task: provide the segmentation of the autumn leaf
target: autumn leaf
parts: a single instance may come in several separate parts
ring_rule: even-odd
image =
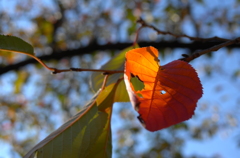
[[[195,70],[186,62],[180,60],[176,60],[169,63],[163,66],[159,66],[158,51],[153,47],[145,47],[131,50],[126,53],[126,58],[124,80],[126,85],[130,100],[132,104],[135,109],[139,114],[138,118],[142,124],[147,130],[152,131],[156,131],[170,126],[181,122],[187,120],[193,116],[196,104],[203,94],[202,90],[202,86]]]

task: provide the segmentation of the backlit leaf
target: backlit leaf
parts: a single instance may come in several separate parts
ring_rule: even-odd
[[[64,158],[64,155],[68,155],[70,157],[78,157],[90,147],[88,143],[92,143],[100,133],[99,129],[103,129],[105,120],[107,119],[107,115],[102,113],[98,113],[97,105],[95,100],[98,95],[96,95],[86,106],[83,110],[78,113],[68,121],[38,144],[34,147],[26,154],[24,158],[34,157],[36,151],[38,158],[45,157],[49,157],[50,154],[52,158],[53,157],[59,157],[60,153]],[[91,126],[99,119],[99,125],[96,130],[91,131]],[[85,141],[83,140],[87,141],[86,145],[79,146]]]
[[[34,55],[34,51],[32,46],[30,44],[19,38],[14,36],[8,36],[10,35],[4,36],[6,35],[0,35],[0,50],[11,51],[15,51],[21,53],[27,54]]]
[[[93,148],[89,149],[89,153],[88,157],[91,158],[100,158],[98,157],[106,158],[110,158],[112,154],[112,145],[111,126],[111,122],[112,106],[115,101],[114,102],[114,98],[119,81],[115,84],[112,84],[105,88],[103,92],[98,96],[96,100],[98,107],[99,111],[101,111],[105,113],[107,113],[108,117],[107,116],[107,121],[104,128],[96,142],[92,147]]]
[[[29,151],[25,156],[25,158],[32,158],[36,154],[38,158],[42,158],[46,157],[57,158],[61,157],[64,158],[80,158],[96,158],[100,157],[105,158],[110,158],[112,154],[111,135],[111,129],[110,122],[111,118],[112,106],[114,102],[114,96],[119,82],[115,83],[117,84],[112,84],[107,87],[101,92],[96,94],[94,98],[89,102],[83,110],[78,113],[68,121]]]
[[[189,64],[185,62],[180,60],[176,60],[169,63],[163,66],[159,66],[158,51],[153,47],[146,47],[142,48],[134,49],[126,53],[125,73],[124,78],[128,92],[131,102],[135,109],[139,114],[139,119],[145,128],[150,131],[156,131],[162,129],[189,119],[194,113],[196,107],[196,103],[202,95],[202,86],[195,70]],[[134,86],[131,82],[133,77],[138,79],[138,82],[143,82],[144,88],[139,90],[134,88]]]
[[[105,70],[124,70],[125,55],[127,51],[128,51],[134,48],[138,48],[138,45],[133,45],[135,46],[131,46],[125,49],[118,54],[112,59],[102,66],[100,69]],[[91,77],[91,85],[92,89],[96,92],[97,91],[101,88],[102,83],[104,79],[104,74],[103,76],[101,72],[94,72]],[[118,89],[116,92],[117,99],[114,101],[119,102],[128,102],[129,100],[129,98],[127,94],[124,81],[120,81],[122,82],[118,85]],[[123,77],[123,74],[121,73],[118,73],[110,75],[106,84],[107,86],[113,83],[116,83],[119,78]]]

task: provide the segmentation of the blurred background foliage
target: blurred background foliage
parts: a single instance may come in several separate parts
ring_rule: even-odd
[[[83,54],[57,59],[52,58],[45,61],[49,66],[59,68],[79,67],[84,68],[98,68],[121,50],[107,46],[112,44],[133,42],[138,25],[136,21],[140,16],[147,22],[153,24],[159,29],[175,33],[207,38],[215,36],[232,39],[240,35],[240,0],[227,1],[187,0],[136,0],[132,1],[122,0],[90,0],[44,0],[40,1],[34,0],[0,0],[0,33],[13,35],[20,37],[33,45],[37,56],[41,56],[61,53],[84,47],[90,47],[92,42],[98,45],[106,45],[105,50],[97,50]],[[240,82],[240,55],[235,52],[240,50],[236,47],[229,49],[225,48],[220,52],[210,53],[210,55],[199,58],[192,62],[193,66],[197,69],[204,88],[204,97],[200,100],[195,116],[191,120],[154,133],[144,130],[136,118],[136,114],[129,103],[116,103],[114,107],[112,132],[113,130],[113,149],[114,157],[148,157],[159,158],[204,157],[196,153],[186,154],[186,144],[190,141],[200,142],[216,137],[234,135],[236,144],[240,145],[240,135],[233,131],[239,131],[239,118],[240,98],[239,94]],[[89,80],[91,73],[87,72],[68,72],[55,75],[51,75],[49,71],[36,63],[27,65],[23,67],[15,67],[13,71],[1,73],[0,80],[0,143],[3,148],[0,156],[20,157],[51,132],[80,110],[85,103],[90,99],[94,92],[90,89]],[[154,42],[160,45],[162,41],[169,42],[192,43],[187,39],[176,39],[168,35],[157,35],[153,30],[145,28],[140,32],[139,41]],[[181,53],[189,53],[193,50],[185,48],[179,48],[175,45],[159,49],[161,61],[165,62],[181,58]],[[6,52],[0,52],[0,63],[1,69],[9,66],[13,66],[28,59],[25,55]],[[221,157],[220,153],[215,153],[209,157]]]

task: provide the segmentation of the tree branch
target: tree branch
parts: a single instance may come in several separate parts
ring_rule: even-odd
[[[141,18],[137,20],[138,21],[136,22],[141,24],[141,26],[138,31],[138,33],[140,29],[144,27],[147,27],[152,29],[158,33],[156,34],[170,35],[176,38],[180,38],[184,37],[189,39],[193,41],[207,42],[218,41],[223,42],[225,43],[218,44],[206,49],[204,49],[202,46],[201,50],[198,50],[191,54],[192,55],[182,54],[182,55],[184,58],[179,59],[188,62],[189,62],[202,55],[210,52],[219,50],[221,48],[229,46],[235,44],[240,44],[240,37],[236,38],[235,40],[231,40],[217,37],[207,38],[192,37],[184,34],[183,35],[179,35],[169,32],[159,30],[159,29],[152,25],[148,24],[142,19]],[[203,48],[204,50],[202,50]],[[137,37],[136,38],[137,40]]]
[[[52,70],[52,73],[55,74],[63,72],[75,71],[76,72],[88,71],[95,72],[102,72],[104,76],[105,75],[109,75],[117,73],[124,73],[123,69],[122,71],[120,70],[108,70],[96,69],[92,69],[78,68],[62,69],[60,69],[52,68],[53,72]]]
[[[92,43],[85,47],[81,47],[76,49],[61,51],[55,51],[51,53],[53,54],[48,55],[44,55],[39,57],[41,60],[45,62],[51,60],[59,60],[64,58],[76,56],[80,56],[85,54],[89,54],[96,51],[101,50],[101,51],[106,50],[121,50],[128,47],[132,45],[132,41],[127,43],[113,43],[102,45],[100,45],[96,43]],[[161,41],[163,42],[149,42],[141,41],[143,42],[138,42],[138,43],[141,47],[150,46],[156,47],[158,49],[162,49],[169,48],[173,49],[178,48],[186,48],[190,50],[190,52],[193,52],[200,49],[206,49],[222,43],[223,42],[202,42],[184,43],[177,41],[171,41],[167,42]],[[36,60],[31,58],[32,59],[27,59],[24,61],[11,65],[6,66],[4,67],[0,67],[0,75],[1,75],[8,72],[13,70],[17,70],[20,68],[29,64],[36,64],[37,62]],[[240,46],[236,44],[231,45],[227,46],[227,48],[240,48]]]
[[[209,42],[210,41],[220,41],[224,42],[225,41],[229,41],[229,39],[221,38],[214,36],[216,37],[206,38],[202,38],[189,36],[184,34],[180,35],[175,34],[167,31],[164,31],[160,30],[154,26],[146,23],[143,19],[139,18],[141,19],[136,20],[138,21],[136,22],[141,24],[141,27],[147,27],[152,29],[158,33],[156,34],[170,35],[176,38],[180,38],[184,37],[189,39],[193,41]]]
[[[234,39],[236,40],[232,40],[216,45],[213,46],[213,47],[203,50],[199,50],[193,53],[189,56],[184,54],[183,56],[186,57],[181,59],[182,60],[183,60],[187,62],[189,62],[202,55],[213,51],[217,51],[221,48],[234,44],[240,44],[240,37],[238,38]]]

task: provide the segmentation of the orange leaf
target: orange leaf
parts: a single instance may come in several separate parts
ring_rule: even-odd
[[[127,90],[132,104],[135,109],[139,114],[138,118],[142,124],[147,130],[152,131],[156,131],[170,126],[181,122],[187,120],[193,116],[197,101],[201,98],[203,93],[202,90],[202,86],[195,70],[186,62],[180,60],[176,60],[169,63],[163,66],[159,66],[158,51],[153,47],[145,47],[141,48],[134,49],[126,53],[126,58],[124,79],[125,81]],[[137,79],[139,83],[143,83],[142,89],[137,88],[136,85],[134,88],[134,83]]]

